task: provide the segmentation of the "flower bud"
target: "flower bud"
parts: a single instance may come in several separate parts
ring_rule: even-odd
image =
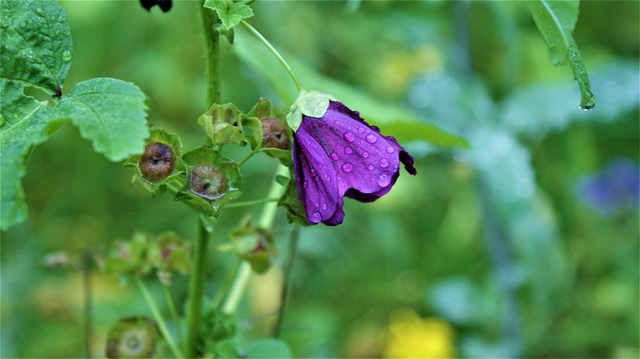
[[[163,143],[156,142],[146,145],[144,153],[140,156],[139,166],[143,179],[144,179],[150,182],[159,182],[166,178],[172,174],[175,166],[176,156],[171,147]]]
[[[218,168],[210,164],[204,164],[193,167],[190,174],[190,188],[191,192],[205,199],[213,201],[223,196],[228,191],[228,181]]]
[[[286,150],[291,149],[291,138],[284,122],[272,117],[267,117],[259,119],[263,128],[262,147],[267,148],[276,148]]]

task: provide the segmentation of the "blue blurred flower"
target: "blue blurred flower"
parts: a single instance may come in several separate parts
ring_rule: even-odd
[[[580,181],[578,189],[580,198],[589,206],[603,213],[608,214],[614,213],[622,209],[631,208],[637,211],[640,200],[640,169],[636,163],[626,159],[617,159],[612,161],[600,172],[584,178]]]

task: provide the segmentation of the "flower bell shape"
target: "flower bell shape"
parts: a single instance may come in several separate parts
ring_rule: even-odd
[[[353,111],[327,94],[303,91],[299,96],[287,120],[290,127],[295,131],[292,151],[294,170],[299,194],[306,211],[307,221],[311,224],[323,223],[327,225],[337,225],[342,223],[345,215],[343,209],[345,196],[363,202],[372,202],[389,192],[399,176],[401,161],[409,174],[415,175],[414,160],[398,143],[394,137],[382,135],[377,127],[371,126],[360,117],[358,112]]]

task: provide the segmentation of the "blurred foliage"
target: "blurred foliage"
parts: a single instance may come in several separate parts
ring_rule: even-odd
[[[347,201],[348,220],[336,229],[316,226],[303,229],[291,279],[291,293],[280,332],[296,357],[376,357],[393,345],[395,331],[402,327],[410,335],[426,336],[461,357],[639,357],[639,229],[637,190],[627,205],[601,210],[584,191],[586,180],[610,176],[610,163],[629,162],[637,184],[639,121],[638,99],[639,3],[635,1],[583,1],[573,37],[580,48],[599,105],[588,113],[578,109],[580,94],[569,66],[552,66],[546,45],[525,5],[518,2],[364,2],[352,0],[326,2],[254,2],[252,24],[279,49],[342,86],[398,106],[415,117],[467,138],[470,147],[444,150],[416,140],[406,146],[417,158],[418,177],[400,176],[393,193],[370,205]],[[159,233],[171,230],[184,239],[194,238],[196,222],[189,210],[162,196],[151,198],[142,186],[129,186],[131,172],[95,153],[72,126],[64,126],[46,143],[32,151],[23,183],[30,211],[28,220],[2,234],[1,357],[83,357],[83,316],[87,267],[78,259],[75,267],[52,269],[42,264],[47,253],[64,251],[70,258],[83,258],[86,253],[104,253],[111,244],[136,232]],[[186,151],[198,146],[203,136],[196,119],[209,107],[205,102],[203,39],[196,1],[175,1],[170,12],[144,11],[137,2],[69,2],[60,2],[67,12],[74,43],[74,58],[64,89],[88,78],[108,76],[136,83],[149,97],[149,122],[180,134]],[[94,273],[91,280],[92,318],[91,346],[95,355],[102,355],[108,331],[122,316],[149,316],[149,312],[135,288],[120,286],[113,278]],[[274,105],[288,105],[266,79],[227,43],[222,45],[223,103],[231,102],[247,113],[261,96],[269,98]],[[248,339],[264,338],[271,331],[282,283],[282,265],[276,265],[263,276],[255,277],[237,325]],[[276,161],[259,154],[243,165],[243,199],[263,197]],[[211,252],[208,291],[211,297],[224,284],[224,273],[236,264],[233,256]],[[222,211],[212,247],[229,245],[229,231],[241,224],[245,213],[241,208]],[[284,211],[280,211],[274,233],[274,246],[286,254],[288,233]],[[171,289],[181,311],[186,289],[186,276],[173,276]],[[247,149],[228,148],[228,156],[239,158]],[[278,346],[268,341],[247,346],[252,354],[259,346]],[[162,299],[161,284],[149,286]],[[603,188],[616,181],[600,181]],[[235,42],[243,40],[240,27]]]

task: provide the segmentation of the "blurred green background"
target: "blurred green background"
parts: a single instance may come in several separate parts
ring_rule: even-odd
[[[568,66],[553,67],[549,61],[547,48],[525,5],[519,2],[375,1],[256,1],[252,6],[256,15],[249,20],[276,48],[343,85],[409,111],[423,120],[468,139],[471,148],[441,149],[420,141],[403,144],[417,159],[418,176],[401,175],[392,193],[369,205],[347,200],[345,222],[340,226],[303,228],[293,269],[290,300],[286,308],[281,335],[297,357],[589,357],[638,358],[639,354],[639,225],[638,212],[639,112],[639,1],[583,1],[574,35],[590,74],[598,105],[590,112],[579,111],[579,89]],[[140,185],[130,186],[131,172],[97,154],[72,126],[67,125],[31,153],[24,183],[30,219],[2,234],[1,269],[1,357],[83,357],[83,306],[82,273],[78,270],[53,270],[42,265],[46,255],[60,250],[77,259],[86,252],[103,253],[114,240],[128,238],[138,229],[153,234],[172,229],[188,240],[196,235],[196,222],[191,212],[167,196],[152,199]],[[175,1],[171,12],[144,11],[137,1],[63,1],[73,35],[73,61],[65,89],[92,77],[114,77],[135,83],[150,97],[149,122],[180,134],[186,150],[201,145],[203,134],[195,121],[207,108],[205,101],[203,39],[197,1]],[[102,357],[106,330],[122,317],[149,313],[136,288],[120,286],[114,278],[93,274],[92,351]],[[284,105],[263,75],[233,50],[248,33],[239,27],[235,45],[222,41],[223,99],[248,112],[260,96]],[[239,325],[249,338],[268,334],[283,273],[277,268],[253,280]],[[276,162],[258,155],[243,167],[246,199],[264,197]],[[208,292],[212,296],[223,280],[232,255],[211,252]],[[221,215],[213,247],[228,242],[228,231],[239,224],[246,212],[228,209]],[[278,246],[284,257],[290,228],[280,210],[275,227]],[[172,289],[180,303],[185,299],[186,278],[176,278]]]

